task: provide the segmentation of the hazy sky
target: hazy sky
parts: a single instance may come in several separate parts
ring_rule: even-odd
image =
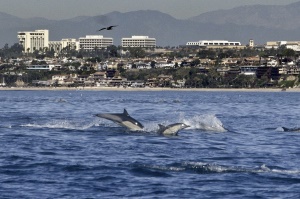
[[[183,19],[201,14],[208,11],[223,9],[229,9],[237,6],[258,4],[265,5],[284,5],[299,1],[299,0],[0,0],[0,12],[4,12],[13,15],[24,18],[35,17],[44,17],[50,19],[65,19],[80,16],[93,16],[105,14],[114,11],[126,12],[140,10],[157,10],[170,15],[178,19]]]

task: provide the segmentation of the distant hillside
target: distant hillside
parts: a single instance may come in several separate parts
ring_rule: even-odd
[[[250,25],[259,27],[272,28],[291,30],[300,28],[300,1],[298,2],[283,6],[262,5],[244,6],[239,7],[227,10],[221,10],[204,13],[190,19],[195,22],[202,23],[225,24],[246,25]]]
[[[71,19],[63,20],[50,20],[43,18],[37,18],[23,19],[4,13],[0,13],[0,22],[1,26],[0,33],[0,47],[3,47],[6,42],[10,45],[18,42],[17,35],[17,31],[32,31],[38,29],[49,29],[51,41],[61,40],[63,38],[78,38],[87,35],[91,35],[100,34],[106,37],[113,37],[115,45],[121,45],[121,37],[130,37],[133,35],[144,35],[156,38],[158,46],[173,46],[184,45],[189,41],[197,41],[206,39],[229,40],[239,41],[243,44],[247,44],[249,39],[254,39],[255,43],[259,44],[263,44],[267,41],[274,40],[300,40],[300,24],[298,10],[300,10],[300,2],[284,6],[245,6],[232,9],[209,12],[187,20],[179,20],[169,15],[157,11],[149,10],[136,11],[123,13],[117,12],[113,12],[103,15],[90,17],[86,16],[79,16]],[[98,29],[108,25],[119,25],[114,30],[97,32]]]

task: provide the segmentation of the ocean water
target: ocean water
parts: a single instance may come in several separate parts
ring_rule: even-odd
[[[300,198],[300,132],[284,132],[282,127],[295,128],[300,127],[300,93],[286,92],[217,92],[167,91],[161,92],[149,91],[81,91],[0,91],[0,198]],[[99,113],[121,113],[125,107],[129,114],[146,126],[142,132],[131,132],[107,120],[94,116]],[[178,136],[165,137],[157,134],[158,124],[167,124],[183,122],[191,126],[187,129],[181,130]]]

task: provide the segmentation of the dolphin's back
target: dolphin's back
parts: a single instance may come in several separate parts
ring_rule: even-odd
[[[118,123],[122,121],[120,116],[123,114],[114,114],[104,113],[102,114],[96,114],[96,116],[102,118],[110,120],[114,122],[117,122]]]
[[[300,128],[290,128],[282,127],[282,129],[286,132],[300,132]]]
[[[159,133],[165,135],[177,135],[177,134],[180,129],[178,126],[180,124],[175,123],[177,124],[173,124],[166,126],[159,124]]]
[[[96,114],[97,117],[101,117],[102,118],[107,119],[116,123],[120,125],[135,131],[138,130],[142,130],[144,126],[139,122],[133,118],[129,115],[126,109],[124,109],[123,113],[110,113]]]
[[[188,126],[182,123],[173,123],[175,124],[171,124],[167,126],[166,126],[159,124],[158,123],[159,127],[158,133],[164,135],[178,135],[178,132],[182,129],[187,128]]]

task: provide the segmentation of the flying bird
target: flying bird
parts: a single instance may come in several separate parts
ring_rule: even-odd
[[[102,28],[97,31],[108,30],[112,30],[114,28],[112,27],[117,27],[117,25],[113,25],[115,26],[110,26],[103,28]]]

